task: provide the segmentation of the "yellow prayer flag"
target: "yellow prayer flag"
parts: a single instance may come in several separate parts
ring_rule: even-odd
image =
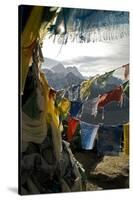
[[[50,18],[48,22],[44,17],[44,21],[42,23],[42,17],[45,12],[45,10],[43,6],[34,6],[29,17],[23,32],[21,33],[20,56],[20,71],[21,75],[20,86],[20,91],[22,95],[23,93],[24,87],[26,78],[27,76],[29,65],[31,63],[32,53],[33,50],[37,41],[38,40],[41,44],[48,31],[48,29],[51,24],[57,16],[59,14],[55,11],[56,12],[49,12],[49,16]],[[45,16],[46,18],[48,17],[46,16]]]
[[[48,109],[47,107],[48,111],[47,109],[48,116],[50,116],[49,122],[51,120],[51,118],[58,129],[59,127],[59,112],[57,108],[55,106],[55,101],[54,96],[49,98],[48,96],[48,104],[47,102]]]
[[[32,55],[33,47],[34,49],[35,45],[41,24],[42,15],[43,11],[43,7],[41,6],[34,6],[32,10],[28,20],[24,29],[24,30],[21,35],[20,54],[20,70],[21,76],[20,85],[21,89],[20,87],[21,94],[23,93],[25,82],[27,76],[28,70]]]
[[[58,107],[61,113],[65,114],[66,112],[67,114],[70,108],[71,103],[70,102],[68,99],[64,98],[63,98],[58,105]]]
[[[129,155],[129,123],[123,125],[124,133],[124,150],[125,154]]]
[[[90,95],[90,91],[93,81],[94,83],[95,78],[91,78],[93,79],[83,81],[80,88],[80,96],[81,100],[85,99],[86,97]]]

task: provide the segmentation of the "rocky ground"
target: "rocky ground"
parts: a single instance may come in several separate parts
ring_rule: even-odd
[[[113,189],[128,188],[129,186],[129,157],[126,155],[122,153],[118,156],[110,156],[98,157],[96,153],[94,152],[79,152],[74,154],[77,160],[81,162],[86,171],[86,174],[88,179],[87,190],[91,190],[90,191],[94,190]]]

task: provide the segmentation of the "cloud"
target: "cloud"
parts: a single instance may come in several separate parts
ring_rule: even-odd
[[[114,55],[107,56],[103,57],[94,57],[94,56],[92,57],[88,56],[76,57],[72,59],[68,60],[65,60],[61,62],[65,65],[78,64],[91,64],[89,63],[96,65],[98,65],[96,64],[100,62],[103,63],[108,61],[111,62],[113,58],[114,62],[120,60],[124,61],[130,58],[129,57],[127,54],[121,54],[121,50],[118,54],[118,52],[116,52],[116,55],[114,51]]]
[[[52,45],[52,44],[47,46],[47,50],[49,47],[49,51],[45,51],[45,56],[55,60],[59,60],[57,61],[60,62],[65,66],[76,66],[81,73],[86,76],[98,74],[102,74],[103,73],[114,69],[125,64],[129,63],[129,39],[127,36],[126,38],[119,40],[107,42],[90,43],[86,44],[72,44],[64,45],[59,55],[57,57],[53,56],[55,55],[53,51],[54,47],[57,52],[57,46]],[[47,62],[47,65],[51,66],[55,62]]]
[[[114,55],[102,57],[91,57],[87,56],[75,58],[75,59],[63,62],[63,64],[68,66],[71,65],[75,65],[82,74],[82,75],[87,76],[93,76],[97,74],[105,74],[103,73],[108,72],[117,68],[125,64],[129,63],[129,55],[124,55],[126,56],[117,53],[114,57]],[[123,70],[117,70],[117,72],[113,74],[119,78],[123,78],[123,74],[124,74]]]

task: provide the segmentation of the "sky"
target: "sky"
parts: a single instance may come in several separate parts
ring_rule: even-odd
[[[122,39],[120,39],[112,41],[107,42],[103,42],[77,43],[68,43],[61,48],[61,44],[54,43],[53,40],[49,39],[48,38],[44,40],[43,49],[43,53],[44,57],[52,59],[61,62],[65,67],[70,66],[76,66],[82,75],[87,76],[93,76],[97,74],[102,74],[117,68],[125,64],[129,63],[129,38],[130,37],[126,36]],[[48,62],[44,63],[44,67],[52,68],[50,67],[55,64],[52,61],[52,63],[47,60],[47,61]],[[121,78],[122,73],[120,69],[116,72],[116,76],[118,76]]]

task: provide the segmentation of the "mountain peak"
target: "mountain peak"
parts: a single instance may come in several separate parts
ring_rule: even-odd
[[[69,66],[66,68],[67,72],[67,73],[71,72],[78,77],[82,79],[84,79],[82,75],[78,70],[76,66]]]
[[[52,68],[53,71],[57,73],[65,73],[66,69],[62,63],[59,63],[53,67]]]
[[[63,64],[61,63],[59,63],[53,67],[52,68],[52,69],[55,73],[62,74],[65,76],[71,72],[71,73],[81,79],[85,79],[84,78],[80,72],[78,70],[76,66],[69,66],[65,68]]]

